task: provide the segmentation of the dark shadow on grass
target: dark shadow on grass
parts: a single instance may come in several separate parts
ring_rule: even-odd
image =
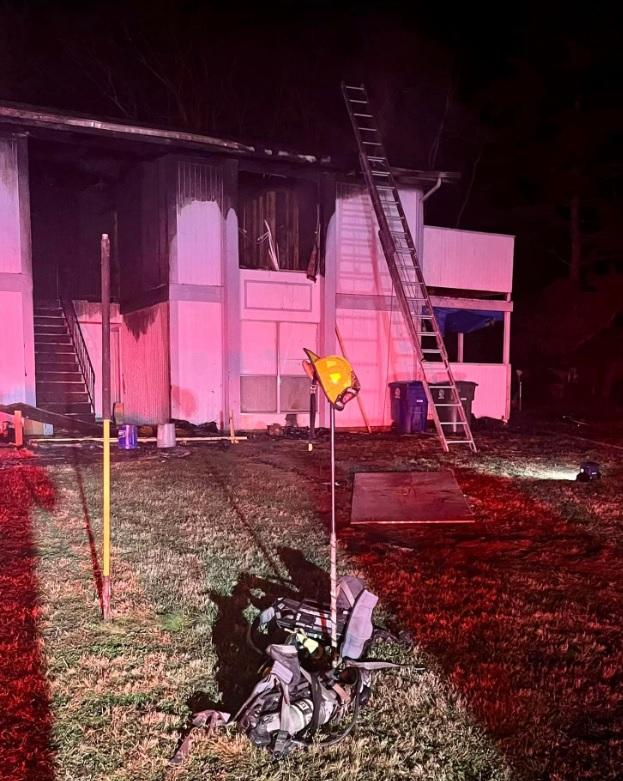
[[[78,458],[76,451],[72,452],[74,468],[82,510],[83,518],[83,526],[86,532],[89,546],[94,581],[101,610],[103,610],[103,589],[102,572],[99,563],[97,548],[92,528],[91,521],[80,464]]]
[[[37,554],[32,527],[31,509],[38,505],[51,510],[55,503],[55,488],[40,466],[16,465],[0,468],[0,776],[4,779],[20,779],[24,781],[52,781],[54,777],[53,753],[50,738],[52,720],[44,660],[40,651],[39,612],[39,586],[36,574]]]
[[[249,645],[247,636],[249,622],[245,613],[250,606],[258,610],[263,610],[271,605],[278,597],[287,596],[299,599],[305,598],[327,600],[329,590],[327,573],[306,559],[300,551],[285,546],[278,549],[278,554],[288,571],[289,577],[287,582],[278,582],[242,572],[230,595],[224,595],[213,591],[208,595],[218,608],[218,615],[213,628],[212,641],[218,657],[218,668],[216,680],[223,699],[217,708],[234,713],[245,700],[258,679],[258,672],[265,659]],[[205,694],[199,692],[192,695],[188,703],[190,709],[194,711],[215,707]]]
[[[212,477],[226,496],[230,505],[234,511],[255,545],[261,552],[267,564],[272,571],[277,580],[283,582],[282,577],[276,562],[253,525],[242,510],[235,496],[233,491],[224,478],[213,466],[212,469]]]

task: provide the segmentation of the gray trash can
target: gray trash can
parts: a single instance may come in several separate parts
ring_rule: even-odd
[[[471,426],[472,418],[472,404],[475,394],[475,390],[478,384],[470,381],[456,381],[457,390],[467,417],[468,422]],[[435,405],[440,404],[449,403],[451,396],[450,391],[447,387],[447,383],[431,383],[429,386]],[[441,422],[451,422],[456,424],[458,418],[456,408],[442,406],[437,408],[439,418]],[[452,428],[452,433],[457,433],[458,426],[454,425]]]

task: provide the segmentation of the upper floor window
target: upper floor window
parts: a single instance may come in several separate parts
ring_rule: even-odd
[[[318,189],[314,182],[283,177],[258,175],[242,172],[239,181],[239,229],[240,266],[244,268],[308,271],[311,265],[318,264],[320,224]]]

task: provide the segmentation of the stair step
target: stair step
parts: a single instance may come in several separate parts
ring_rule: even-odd
[[[73,345],[70,341],[61,344],[45,340],[35,342],[35,354],[43,354],[52,355],[56,354],[61,355],[68,354],[75,355]]]
[[[53,306],[51,305],[46,307],[38,306],[34,306],[33,313],[35,317],[63,317],[63,312],[62,308],[58,306]]]
[[[64,365],[56,367],[53,365],[46,365],[42,367],[36,367],[36,381],[41,384],[46,383],[64,382],[70,384],[79,383],[84,384],[84,380],[80,371],[77,367]]]
[[[35,324],[42,324],[46,323],[55,324],[59,323],[65,324],[65,319],[62,312],[55,313],[51,311],[39,314],[35,312],[34,317]]]
[[[90,403],[86,402],[45,401],[44,400],[39,403],[39,405],[42,409],[46,409],[52,412],[57,412],[61,414],[74,414],[79,416],[92,414],[92,409]]]
[[[46,333],[41,334],[36,332],[35,337],[35,342],[36,346],[40,344],[56,344],[66,346],[64,345],[72,346],[72,340],[68,333],[63,334],[58,334],[54,333],[50,334]]]
[[[86,387],[80,373],[62,376],[61,374],[62,379],[50,379],[48,374],[44,378],[37,374],[36,381],[37,391],[49,388],[57,391],[76,392],[86,392]]]
[[[79,371],[74,353],[36,352],[35,361],[36,371],[59,371],[63,372],[73,370]]]
[[[61,320],[58,325],[54,324],[43,324],[35,323],[34,330],[35,340],[42,336],[65,336],[69,337],[69,335],[66,327]]]
[[[46,386],[40,389],[38,388],[36,393],[38,401],[69,404],[80,403],[89,403],[88,395],[85,389],[74,391],[69,391],[61,386],[57,388],[47,384]]]

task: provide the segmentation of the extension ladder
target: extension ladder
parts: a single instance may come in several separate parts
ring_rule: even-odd
[[[397,187],[364,86],[350,86],[342,83],[342,92],[357,142],[362,170],[379,226],[379,238],[387,263],[398,302],[413,345],[414,352],[421,370],[423,383],[437,433],[444,450],[448,451],[450,445],[466,445],[476,453],[476,447],[470,427],[451,369],[447,353],[426,286],[414,243],[402,205]],[[432,394],[430,386],[434,375],[436,392]]]

